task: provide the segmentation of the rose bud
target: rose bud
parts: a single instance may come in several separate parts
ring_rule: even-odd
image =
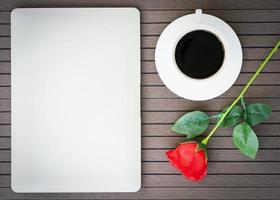
[[[207,152],[205,147],[206,146],[201,143],[199,143],[195,141],[190,141],[179,144],[176,149],[166,152],[166,154],[172,166],[173,166],[177,169],[187,178],[193,181],[199,181],[203,179],[206,175],[207,173]]]

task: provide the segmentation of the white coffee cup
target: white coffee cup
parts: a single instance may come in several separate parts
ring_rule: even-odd
[[[240,42],[237,36],[231,27],[222,20],[214,16],[202,13],[202,9],[197,9],[195,13],[193,14],[186,15],[175,20],[164,29],[158,40],[155,52],[155,61],[158,73],[164,84],[173,92],[179,96],[187,99],[201,101],[217,97],[229,89],[235,82],[240,72],[242,64],[242,50]],[[202,79],[197,79],[186,76],[178,67],[175,60],[175,51],[177,44],[181,38],[190,32],[195,31],[196,30],[203,30],[212,33],[220,40],[224,48],[224,60],[222,65],[218,71],[210,77]]]

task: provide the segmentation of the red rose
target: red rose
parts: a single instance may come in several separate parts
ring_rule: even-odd
[[[184,176],[193,181],[199,181],[203,179],[206,175],[207,173],[207,156],[205,147],[203,144],[195,142],[196,141],[190,141],[188,142],[182,143],[178,145],[176,149],[166,152],[166,154],[172,166],[173,166],[180,171],[181,171]]]

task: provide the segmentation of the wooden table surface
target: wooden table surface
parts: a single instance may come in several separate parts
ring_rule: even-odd
[[[232,144],[231,134],[232,130],[219,130],[210,142],[209,147],[210,160],[209,165],[209,174],[203,182],[195,183],[185,180],[177,171],[170,167],[164,155],[165,151],[176,146],[178,140],[183,142],[184,138],[169,132],[170,126],[182,113],[190,110],[199,109],[209,113],[215,113],[231,102],[238,94],[248,79],[280,37],[280,0],[211,0],[207,1],[199,0],[153,0],[149,1],[101,0],[94,1],[86,0],[32,0],[12,1],[0,0],[0,7],[0,199],[280,199],[280,51],[270,62],[247,93],[248,101],[253,102],[263,102],[271,105],[273,109],[272,115],[268,121],[255,127],[255,131],[259,137],[260,147],[256,160],[251,160],[240,154]],[[93,7],[96,6],[133,6],[138,8],[141,13],[142,95],[142,189],[136,193],[103,193],[39,194],[15,194],[10,187],[11,138],[10,65],[10,11],[15,8],[22,7]],[[226,21],[236,31],[242,44],[244,56],[242,71],[236,83],[224,94],[213,100],[201,102],[188,101],[178,97],[165,87],[159,77],[155,68],[154,57],[155,46],[158,38],[163,29],[172,21],[179,17],[193,12],[198,8],[202,8],[203,12],[215,15]]]

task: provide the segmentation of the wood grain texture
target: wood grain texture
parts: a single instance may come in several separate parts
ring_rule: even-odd
[[[183,99],[143,99],[142,102],[141,107],[142,105],[142,111],[190,111],[194,110],[209,111],[222,111],[222,109],[231,104],[234,99],[230,98],[231,99],[217,99],[207,100],[202,102],[198,102],[190,101]],[[257,103],[261,102],[271,106],[272,110],[276,111],[280,110],[280,98],[270,99],[272,98],[250,98],[246,100],[246,104]],[[9,100],[0,100],[0,112],[2,106],[3,110],[4,111],[8,111],[10,107]]]
[[[243,61],[242,67],[241,69],[241,73],[247,72],[251,72],[251,73],[255,72],[260,64],[261,61]],[[141,65],[141,69],[143,74],[148,73],[157,73],[156,67],[154,61],[143,61]],[[280,61],[271,60],[263,70],[263,73],[270,72],[274,72],[272,73],[279,72],[280,72]],[[6,69],[6,72],[9,73],[9,69],[7,66],[10,63],[4,62],[3,61],[3,71]],[[1,69],[1,62],[0,64],[0,71]],[[5,66],[6,64],[6,67]]]
[[[278,86],[251,86],[249,90],[247,91],[245,96],[248,97],[264,97],[273,98],[280,97],[280,87]],[[148,98],[180,98],[175,94],[173,93],[164,86],[150,86],[148,87],[142,87],[141,93],[142,95],[141,97],[145,99]],[[233,86],[227,91],[218,97],[222,98],[230,98],[238,96],[244,86]],[[8,87],[4,87],[3,90],[4,90],[3,97],[5,93],[6,94],[8,98],[9,96],[9,92],[10,88]]]
[[[138,8],[142,10],[171,10],[194,9],[200,8],[203,9],[276,9],[280,7],[279,1],[275,0],[268,0],[264,1],[260,0],[249,0],[245,1],[241,0],[229,1],[225,2],[218,0],[176,0],[172,1],[166,0],[162,0],[159,2],[156,0],[143,0],[139,1],[135,0],[94,0],[96,1],[88,0],[84,0],[79,2],[72,0],[62,0],[58,1],[52,0],[1,0],[1,6],[0,11],[9,11],[15,8],[22,7],[80,7],[103,6],[113,6],[111,7],[120,6],[133,6]]]
[[[1,87],[0,85],[0,98],[4,98],[4,99],[12,97],[11,96],[11,91],[10,87]]]
[[[202,12],[209,14],[214,15],[222,19],[227,22],[279,22],[280,16],[280,11],[278,10],[225,10],[205,10]],[[173,12],[175,11],[168,11],[164,10],[166,11],[142,11],[142,19],[141,17],[142,23],[166,23],[171,22],[178,18],[187,14],[191,14],[195,11],[191,10],[184,10]]]
[[[0,5],[0,199],[112,199],[221,199],[279,199],[280,195],[280,103],[280,57],[279,53],[270,61],[260,76],[246,94],[249,103],[262,102],[271,105],[273,112],[271,117],[263,124],[253,127],[259,137],[260,147],[256,160],[252,160],[241,154],[232,143],[232,129],[219,129],[209,143],[209,154],[210,158],[208,175],[203,182],[195,183],[188,181],[169,165],[164,153],[186,139],[182,136],[172,133],[170,127],[174,121],[184,113],[193,110],[202,110],[210,114],[215,114],[231,102],[239,93],[248,79],[279,38],[280,34],[280,0],[226,0],[140,0],[83,0],[79,1],[69,0],[1,0]],[[141,10],[141,62],[142,81],[141,85],[142,133],[142,189],[136,193],[83,193],[39,194],[15,194],[10,187],[11,183],[11,100],[10,25],[10,11],[15,8],[24,7],[96,7],[123,7],[132,6]],[[179,17],[193,12],[198,8],[202,8],[204,13],[208,13],[219,17],[228,23],[238,35],[243,48],[244,58],[241,73],[234,86],[220,96],[212,100],[201,102],[188,101],[179,97],[166,88],[158,76],[154,61],[154,52],[159,35],[170,22]],[[212,121],[209,128],[213,128]]]
[[[279,34],[279,23],[273,22],[266,22],[258,23],[260,22],[252,23],[236,23],[233,22],[228,24],[235,30],[237,34],[242,35],[263,35],[268,34],[270,35]],[[169,23],[159,23],[151,24],[153,23],[149,24],[142,24],[141,27],[141,32],[142,36],[159,36],[160,34],[163,30]]]
[[[257,47],[274,47],[279,38],[279,36],[275,35],[268,35],[270,36],[264,35],[240,35],[239,38],[240,41],[242,46],[245,47],[252,47],[250,48]],[[142,36],[142,48],[155,48],[158,40],[159,36]],[[5,37],[1,38],[3,39],[2,45],[0,43],[0,49],[3,45],[3,48],[10,48],[9,43],[10,38]]]
[[[267,75],[266,73],[263,73],[259,75],[258,79],[256,79],[252,85],[280,85],[280,81],[279,83],[280,77],[280,73],[275,73]],[[146,86],[164,86],[164,83],[163,83],[158,75],[159,74],[145,74],[141,76],[141,85]],[[237,85],[245,85],[253,74],[254,73],[247,73],[245,74],[240,74],[234,84]],[[3,80],[0,84],[1,85],[5,86],[9,86],[10,84],[10,77],[7,75],[3,75]]]
[[[185,142],[187,138],[180,136],[176,137],[143,137],[142,140],[142,148],[147,149],[169,149],[174,148],[177,146],[178,142]],[[210,149],[235,149],[235,146],[233,145],[232,138],[230,137],[212,137],[208,145],[209,150]],[[280,138],[280,137],[265,137],[259,136],[259,148],[262,149],[275,149],[279,148]],[[9,148],[10,146],[10,139],[8,138],[1,138],[0,141],[3,145],[3,147]]]
[[[182,116],[185,112],[181,112],[173,111],[175,112],[170,111],[164,112],[159,111],[159,112],[154,111],[148,112],[144,112],[143,110],[142,115],[142,123],[145,124],[155,124],[153,123],[159,124],[166,123],[170,124],[175,122],[178,118]],[[280,112],[276,111],[273,111],[275,112],[272,112],[270,118],[264,123],[280,123]],[[9,123],[10,121],[10,113],[2,113],[3,115],[2,117],[3,121]],[[208,112],[209,115],[213,115],[217,113],[215,112]],[[1,122],[1,112],[0,114],[0,124]]]
[[[212,188],[194,188],[190,189],[182,188],[173,188],[141,188],[139,192],[135,193],[58,193],[60,194],[44,193],[39,194],[33,193],[29,193],[25,194],[15,193],[9,188],[0,188],[0,199],[27,199],[31,200],[36,199],[47,199],[49,200],[54,199],[58,200],[67,199],[79,200],[88,199],[114,199],[118,200],[125,199],[175,199],[201,199],[230,199],[228,200],[235,199],[259,199],[274,200],[278,200],[280,195],[280,190],[277,188]]]
[[[280,22],[280,10],[204,10],[205,13],[214,15],[220,18],[229,23],[252,22]],[[165,10],[141,11],[141,23],[169,23],[180,17],[185,15],[194,13],[194,10],[178,10],[175,12],[172,10]],[[10,23],[10,12],[1,12],[0,15],[1,20],[0,23]]]
[[[172,125],[170,124],[143,124],[142,127],[142,136],[169,137],[181,136],[181,135],[173,133],[170,129]],[[271,137],[280,136],[280,131],[279,133],[280,125],[278,124],[270,124],[266,123],[268,124],[262,124],[255,126],[254,125],[254,130],[257,134],[259,136],[264,136]],[[226,129],[218,129],[217,134],[213,135],[213,137],[228,136],[229,138],[232,134],[232,130],[233,129],[230,128]],[[3,132],[3,136],[9,136],[9,125],[4,125],[4,129],[6,126],[6,134],[4,133]],[[209,130],[213,128],[215,124],[210,124],[209,126]],[[207,131],[206,133],[202,135],[204,135],[208,133]]]
[[[238,150],[234,149],[211,149],[207,151],[211,157],[211,159],[210,157],[211,162],[218,162],[216,161],[225,162],[229,162],[227,161],[236,162],[252,162],[259,161],[264,162],[269,161],[276,162],[280,161],[280,150],[273,150],[271,149],[259,150],[255,161],[241,154]],[[156,161],[165,161],[167,160],[165,155],[166,149],[152,149],[150,150],[142,150],[142,157],[143,161],[147,161],[151,162]],[[1,150],[2,154],[0,154],[1,155],[5,158],[8,158],[9,154],[9,150]],[[6,162],[10,160],[6,159]]]

